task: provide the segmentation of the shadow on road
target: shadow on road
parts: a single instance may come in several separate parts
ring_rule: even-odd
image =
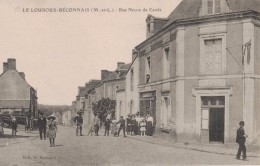
[[[1,136],[0,137],[1,138],[6,138],[10,139],[15,138],[29,138],[33,136],[29,136],[17,135],[3,135]]]
[[[55,147],[64,146],[60,144],[61,145],[55,145]]]

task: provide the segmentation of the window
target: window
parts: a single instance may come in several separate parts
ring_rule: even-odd
[[[85,108],[85,102],[82,98],[80,102],[80,107],[81,109]]]
[[[168,47],[164,49],[163,62],[163,78],[166,79],[170,77],[170,66],[169,62],[170,64],[169,59],[169,47]]]
[[[205,74],[212,75],[222,74],[222,39],[214,39],[210,40],[206,40],[204,41],[205,47],[205,57],[204,62]]]
[[[133,100],[131,100],[130,105],[130,112],[132,115],[133,109]]]
[[[119,104],[119,116],[118,119],[122,114],[122,101],[120,101]]]
[[[113,90],[112,99],[114,99],[115,101],[116,97],[116,94],[119,87],[117,84],[116,86],[114,86]]]
[[[134,88],[134,84],[133,86],[134,82],[134,72],[133,67],[130,71],[130,89],[132,92]]]
[[[150,27],[150,23],[148,23],[147,26],[147,31],[149,34],[151,30]]]
[[[90,108],[92,104],[91,103],[91,97],[89,95],[88,102],[89,100],[88,107]]]
[[[149,55],[146,59],[146,83],[149,83],[151,78],[151,59]]]
[[[220,0],[208,0],[207,3],[208,14],[213,14],[220,13]]]
[[[216,97],[204,96],[206,97],[201,97],[202,105],[202,107],[210,107],[214,106],[213,107],[215,106],[220,107],[224,107],[225,105],[225,97],[223,96],[214,96]]]

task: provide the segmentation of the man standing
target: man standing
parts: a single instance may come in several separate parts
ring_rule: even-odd
[[[38,119],[38,125],[40,136],[41,141],[43,138],[42,137],[42,133],[44,136],[44,140],[46,140],[46,123],[47,123],[46,119],[43,115],[43,113],[40,113],[40,117]]]
[[[106,119],[104,123],[105,128],[105,132],[104,136],[109,136],[110,124],[110,120],[108,119]]]
[[[76,116],[75,121],[77,127],[76,130],[76,134],[78,137],[78,130],[80,130],[80,136],[83,136],[82,133],[83,120],[81,112],[78,112],[78,116]]]
[[[236,158],[239,159],[240,159],[241,153],[242,151],[243,155],[243,160],[246,160],[247,156],[246,155],[246,145],[245,147],[246,138],[249,136],[245,135],[244,126],[245,125],[244,121],[242,121],[238,124],[240,125],[240,129],[239,127],[237,131],[236,141],[239,145],[239,147]]]
[[[97,113],[94,118],[93,121],[94,129],[96,137],[97,135],[98,137],[98,134],[100,126],[100,122],[99,115],[101,114]]]
[[[123,116],[121,116],[119,121],[118,120],[117,125],[119,122],[120,125],[119,129],[118,130],[118,137],[120,134],[121,129],[123,129],[124,138],[125,136],[126,138],[125,131],[125,119],[124,121]]]

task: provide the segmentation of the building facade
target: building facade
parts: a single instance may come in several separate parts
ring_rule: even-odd
[[[117,100],[117,90],[126,88],[125,87],[125,74],[128,69],[130,65],[131,64],[126,64],[122,62],[117,62],[117,67],[115,71],[101,70],[101,80],[99,83],[92,86],[87,90],[87,94],[85,96],[85,106],[88,117],[87,118],[87,124],[89,124],[92,120],[94,115],[93,114],[93,103],[95,103],[99,101],[103,98],[108,98],[115,101]],[[121,107],[124,109],[126,108]],[[125,99],[124,102],[125,104]]]
[[[260,46],[260,14],[259,1],[255,0],[248,1],[244,0],[183,0],[169,16],[168,18],[159,18],[149,15],[146,21],[147,25],[147,39],[135,48],[138,52],[139,72],[139,109],[145,114],[150,113],[154,118],[157,132],[162,131],[166,131],[177,134],[177,139],[180,141],[186,140],[197,141],[204,143],[215,142],[226,143],[224,144],[235,142],[236,132],[239,121],[244,120],[246,124],[245,129],[249,136],[247,141],[250,145],[259,143],[259,136],[260,118],[258,108],[260,104],[257,100],[260,93],[259,67],[260,55],[259,44]]]
[[[38,117],[37,93],[36,91],[33,87],[29,85],[25,78],[25,74],[22,72],[18,72],[16,68],[16,59],[8,59],[7,62],[3,62],[3,72],[0,76],[0,114],[7,115],[14,114],[18,116],[25,115],[25,114],[29,115],[32,119],[37,119]]]
[[[135,114],[139,111],[139,91],[138,87],[139,83],[139,58],[137,58],[138,52],[135,50],[133,50],[132,53],[132,61],[131,65],[126,73],[125,80],[125,94],[125,115],[130,114],[128,113]]]

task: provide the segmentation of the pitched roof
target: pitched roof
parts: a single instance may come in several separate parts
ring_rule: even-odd
[[[88,93],[88,89],[85,88],[85,89],[80,92],[78,96],[81,97],[85,97]]]
[[[131,63],[127,64],[122,65],[118,68],[116,69],[119,70],[128,70],[131,65]]]
[[[108,75],[103,81],[109,81],[119,79],[124,77],[125,75],[125,74],[131,65],[131,63],[127,64],[122,65],[115,70],[114,72],[110,72]]]
[[[183,19],[190,18],[198,17],[199,16],[199,12],[201,5],[201,0],[183,0],[172,12],[168,17],[168,21],[165,26],[166,26],[179,19]]]
[[[165,26],[165,27],[174,22],[177,20],[182,19],[194,18],[199,17],[200,7],[201,9],[202,0],[183,0],[172,12],[168,17],[168,21]],[[235,12],[253,10],[259,12],[260,12],[260,1],[258,0],[226,0],[231,12]]]
[[[253,10],[259,12],[260,12],[260,1],[258,0],[227,0],[227,2],[232,12],[233,10],[233,12],[240,11]]]
[[[30,101],[28,100],[0,100],[0,108],[30,108]]]
[[[13,69],[9,69],[7,70],[1,74],[0,79],[0,99],[6,99],[4,100],[13,99],[11,100],[16,99],[29,99],[30,97],[30,91],[29,91],[32,87],[27,83],[17,70]]]

